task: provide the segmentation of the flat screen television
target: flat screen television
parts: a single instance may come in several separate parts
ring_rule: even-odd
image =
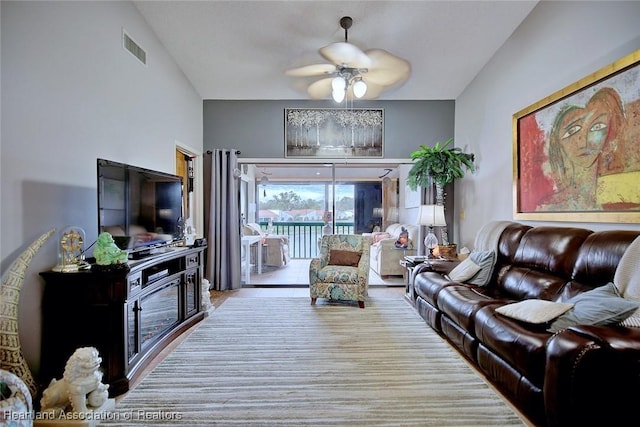
[[[167,246],[183,239],[183,201],[182,196],[183,186],[181,177],[166,173],[103,159],[97,159],[98,221],[99,233],[105,231],[110,233],[119,247],[128,250],[131,256],[156,247]]]

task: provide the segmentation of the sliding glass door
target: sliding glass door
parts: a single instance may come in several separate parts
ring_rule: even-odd
[[[380,176],[380,172],[388,174],[393,170],[389,168],[383,169],[366,165],[350,165],[334,163],[319,164],[259,164],[253,165],[255,188],[255,213],[248,212],[247,222],[258,222],[264,231],[270,234],[286,235],[289,239],[289,252],[292,259],[308,259],[317,256],[319,239],[325,234],[362,234],[384,229],[397,212],[397,179]]]

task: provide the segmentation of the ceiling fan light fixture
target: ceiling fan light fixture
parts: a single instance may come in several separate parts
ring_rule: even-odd
[[[334,92],[337,91],[344,91],[346,87],[346,82],[344,78],[340,76],[338,76],[332,79],[332,88]]]
[[[345,89],[337,90],[334,89],[332,92],[332,96],[333,100],[337,103],[341,103],[345,98],[346,94],[346,90]]]
[[[307,87],[307,92],[313,100],[326,98],[330,95],[338,103],[349,97],[373,99],[377,98],[383,90],[399,87],[407,81],[410,75],[411,67],[409,62],[382,49],[371,49],[364,51],[348,41],[348,30],[354,22],[352,18],[345,16],[340,19],[340,25],[345,31],[345,42],[335,42],[319,49],[319,53],[329,63],[314,64],[286,70],[285,74],[296,77],[309,77],[322,76],[323,78],[312,83]],[[365,72],[367,77],[366,83],[362,77]]]
[[[360,78],[358,80],[353,83],[353,91],[354,95],[358,98],[362,98],[366,93],[367,89],[367,86],[365,82]]]

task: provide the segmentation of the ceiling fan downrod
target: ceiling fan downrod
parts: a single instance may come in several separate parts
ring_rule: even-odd
[[[339,22],[341,27],[345,30],[345,42],[348,42],[348,29],[352,26],[353,20],[351,17],[347,16],[341,18]]]

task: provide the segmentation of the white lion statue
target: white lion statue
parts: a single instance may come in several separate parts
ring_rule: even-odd
[[[41,401],[41,411],[66,411],[70,409],[77,412],[97,411],[108,401],[108,386],[102,383],[102,373],[99,368],[102,361],[96,348],[90,347],[84,347],[76,350],[66,363],[63,378],[59,380],[53,379],[43,394]]]

